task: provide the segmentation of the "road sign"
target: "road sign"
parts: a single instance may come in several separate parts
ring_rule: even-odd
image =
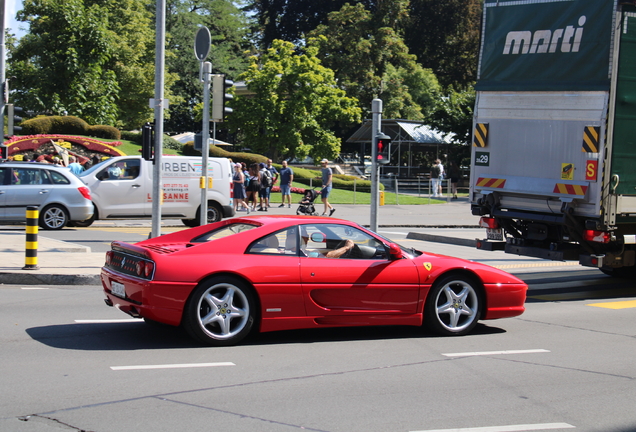
[[[203,26],[198,29],[195,39],[194,48],[195,55],[197,59],[201,62],[205,60],[209,53],[211,44],[211,38],[210,33],[208,27]]]

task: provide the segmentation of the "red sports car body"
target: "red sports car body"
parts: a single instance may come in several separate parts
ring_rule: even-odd
[[[426,325],[438,334],[459,335],[469,333],[480,319],[493,319],[517,316],[523,313],[527,286],[523,281],[503,271],[479,263],[404,248],[379,235],[352,222],[329,218],[301,216],[251,216],[231,219],[150,239],[134,244],[113,242],[101,274],[107,304],[133,316],[172,325],[182,325],[195,338],[208,345],[228,345],[237,343],[253,330],[264,332],[289,329],[343,326],[392,325]]]

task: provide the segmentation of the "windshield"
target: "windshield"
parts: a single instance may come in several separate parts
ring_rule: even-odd
[[[77,176],[82,177],[90,175],[94,172],[99,170],[100,169],[106,165],[104,164],[110,160],[111,159],[107,159],[107,160],[101,162],[95,165],[84,171]]]

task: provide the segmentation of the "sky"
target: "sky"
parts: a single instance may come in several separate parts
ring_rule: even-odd
[[[25,32],[19,30],[19,25],[25,26],[27,24],[17,22],[15,19],[16,12],[22,8],[22,0],[5,0],[5,21],[6,27],[10,29],[10,33],[14,33],[18,38],[22,36]]]

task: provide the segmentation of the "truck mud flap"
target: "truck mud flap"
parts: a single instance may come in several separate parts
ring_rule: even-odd
[[[552,260],[559,261],[579,260],[580,250],[579,248],[572,248],[561,250],[551,250],[535,247],[514,245],[507,243],[505,249],[506,253]]]

